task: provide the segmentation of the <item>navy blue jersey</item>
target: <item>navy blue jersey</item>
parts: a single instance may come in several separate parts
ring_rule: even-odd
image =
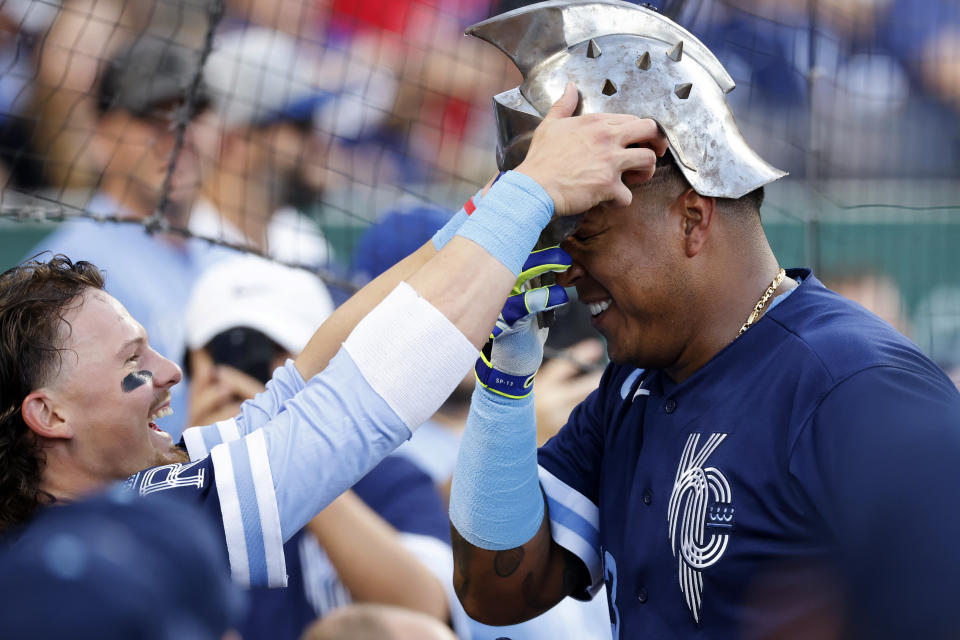
[[[553,539],[580,557],[589,569],[592,593],[605,584],[611,600],[611,620],[616,638],[769,637],[790,629],[810,638],[867,608],[876,622],[888,600],[895,619],[918,621],[958,593],[960,523],[953,476],[960,461],[960,395],[947,377],[908,340],[864,309],[824,288],[807,270],[788,272],[803,284],[688,379],[678,385],[662,372],[609,365],[598,389],[573,412],[567,425],[540,450],[541,481],[547,495]],[[892,598],[880,577],[901,579]],[[900,586],[923,590],[923,595],[904,593]]]
[[[214,518],[223,536],[233,578],[242,586],[259,585],[278,587],[287,585],[282,533],[275,490],[268,460],[264,435],[262,429],[247,437],[218,445],[205,457],[188,462],[149,468],[130,476],[121,485],[145,498],[160,493],[197,504]]]
[[[297,640],[310,623],[333,609],[351,603],[351,598],[316,539],[305,530],[301,530],[284,545],[288,575],[288,587],[283,589],[251,588],[247,618],[239,630],[244,640]],[[448,517],[431,478],[410,462],[398,456],[389,456],[353,487],[353,491],[369,506],[400,533],[406,547],[428,565],[431,559],[423,554],[450,555]]]

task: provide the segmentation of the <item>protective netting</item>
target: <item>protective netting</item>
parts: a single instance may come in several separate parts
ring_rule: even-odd
[[[481,0],[0,0],[0,267],[17,263],[63,219],[82,217],[240,247],[314,269],[331,283],[378,270],[423,239],[430,225],[458,206],[495,171],[491,95],[518,85],[520,76],[505,57],[487,44],[461,36],[464,26],[522,3]],[[951,266],[960,235],[960,6],[952,0],[663,0],[651,3],[686,26],[714,50],[739,85],[729,98],[745,136],[764,158],[792,175],[769,188],[764,213],[768,235],[784,265],[811,265],[824,280],[893,321],[945,365],[960,364],[960,288]],[[394,220],[356,250],[362,232],[379,220]]]

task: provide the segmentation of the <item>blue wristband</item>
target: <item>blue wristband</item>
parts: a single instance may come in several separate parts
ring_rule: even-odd
[[[526,175],[513,171],[508,171],[491,188],[476,211],[463,224],[457,234],[476,242],[518,276],[542,230],[552,218],[554,207],[552,199],[538,183]]]
[[[508,374],[493,368],[481,352],[481,357],[477,359],[475,366],[475,373],[478,383],[491,392],[508,398],[517,399],[524,398],[533,392],[532,385],[536,374],[521,376]]]
[[[477,386],[473,394],[471,407],[459,452],[451,489],[450,520],[462,537],[475,546],[490,550],[503,550],[521,546],[533,538],[542,524],[545,510],[538,474],[534,400],[532,395],[518,400],[504,398]]]
[[[450,240],[455,235],[462,225],[475,210],[482,200],[482,190],[478,190],[457,212],[447,223],[436,232],[432,238],[433,245],[437,251],[441,250]]]

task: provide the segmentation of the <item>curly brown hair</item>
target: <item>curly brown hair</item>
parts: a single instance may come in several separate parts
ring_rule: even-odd
[[[21,409],[25,396],[43,385],[59,370],[62,347],[61,329],[67,324],[64,315],[88,288],[103,289],[104,279],[98,268],[85,261],[73,262],[64,255],[55,255],[47,262],[31,259],[0,274],[0,532],[29,519],[40,503],[42,496],[39,486],[45,460],[40,443],[23,420]]]

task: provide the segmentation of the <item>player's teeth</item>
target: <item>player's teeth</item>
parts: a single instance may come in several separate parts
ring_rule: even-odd
[[[150,416],[150,421],[154,421],[159,419],[165,417],[172,415],[173,411],[171,407],[164,407],[156,412]]]
[[[608,308],[612,301],[608,299],[597,303],[589,303],[588,306],[589,311],[592,316],[597,316]]]

